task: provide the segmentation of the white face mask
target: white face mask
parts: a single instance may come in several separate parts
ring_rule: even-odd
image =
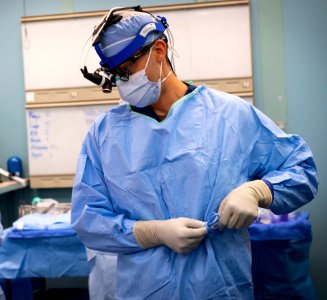
[[[160,74],[159,78],[157,82],[153,82],[149,80],[145,72],[146,68],[147,68],[152,51],[152,46],[144,69],[130,76],[128,81],[124,81],[117,79],[116,83],[121,98],[132,105],[138,107],[144,107],[150,105],[154,103],[159,99],[161,90],[161,85],[164,80],[171,74],[171,70],[168,74],[163,80],[161,80],[162,70],[162,62],[160,68]]]

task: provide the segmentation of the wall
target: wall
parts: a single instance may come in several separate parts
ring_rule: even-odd
[[[251,5],[253,48],[253,64],[256,105],[277,122],[281,121],[287,131],[300,134],[309,144],[314,154],[319,173],[320,189],[317,198],[302,209],[309,211],[313,227],[313,241],[310,262],[310,269],[320,299],[327,299],[327,280],[323,271],[327,269],[325,254],[326,244],[326,219],[327,203],[325,199],[327,195],[327,166],[323,158],[327,150],[327,144],[325,139],[327,103],[325,100],[327,95],[327,56],[327,20],[325,16],[327,12],[327,2],[323,0],[252,0]],[[27,157],[23,78],[20,30],[20,17],[24,15],[39,15],[82,11],[103,10],[108,8],[107,2],[99,0],[94,1],[82,0],[25,0],[25,6],[23,0],[0,0],[0,35],[2,39],[0,50],[1,79],[0,84],[0,166],[5,167],[7,159],[12,155],[19,155],[24,161],[23,167],[27,171]],[[71,189],[49,190],[27,190],[23,192],[0,197],[0,210],[4,202],[12,209],[22,199],[29,201],[33,196],[52,197],[64,201],[70,198]],[[109,2],[111,6],[132,5],[130,0],[119,0]],[[163,5],[181,3],[188,3],[193,1],[162,1],[156,1],[156,5]],[[153,5],[153,1],[144,0],[132,3],[147,6]]]
[[[318,299],[327,299],[327,278],[323,275],[327,267],[327,262],[325,251],[327,244],[326,233],[327,223],[325,215],[327,208],[327,164],[325,158],[327,151],[326,133],[327,93],[327,86],[326,82],[327,74],[327,21],[326,17],[327,9],[327,2],[323,0],[308,1],[304,0],[252,0],[251,7],[252,21],[253,55],[255,99],[257,106],[277,122],[283,121],[287,132],[299,134],[308,142],[312,151],[317,165],[320,184],[317,197],[301,209],[309,212],[312,223],[313,239],[310,256],[310,270],[318,295]]]
[[[285,77],[287,81],[287,95],[289,131],[300,134],[310,144],[317,165],[320,182],[319,193],[315,200],[304,208],[310,213],[313,226],[313,242],[311,250],[310,268],[320,299],[327,299],[327,277],[322,275],[327,269],[327,260],[326,256],[327,240],[326,230],[327,226],[327,219],[325,213],[327,209],[327,164],[326,160],[327,146],[326,136],[327,124],[326,118],[327,110],[327,21],[326,17],[327,11],[327,1],[323,0],[308,1],[304,0],[288,0],[283,2],[284,41],[285,49]]]

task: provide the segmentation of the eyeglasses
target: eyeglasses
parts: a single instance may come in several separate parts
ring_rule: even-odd
[[[147,53],[154,44],[157,41],[153,41],[153,42],[148,45],[147,45],[144,47],[136,54],[131,57],[126,61],[123,64],[127,63],[134,64],[144,55]],[[117,68],[114,72],[122,81],[128,81],[129,79],[130,72],[128,68],[129,67],[125,67],[121,69]]]

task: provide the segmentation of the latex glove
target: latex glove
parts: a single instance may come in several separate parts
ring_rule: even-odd
[[[133,229],[136,240],[143,248],[148,248],[163,245],[167,246],[178,253],[187,254],[196,248],[207,234],[208,232],[203,221],[186,218],[176,218],[174,219],[165,220],[137,221],[135,224]]]
[[[256,180],[254,181],[247,182],[232,190],[223,200],[219,208],[218,213],[220,215],[219,228],[221,231],[224,227],[231,228],[245,228],[249,226],[257,217],[258,213],[258,207],[268,208],[272,201],[272,196],[271,192],[269,188],[265,182],[261,180]]]

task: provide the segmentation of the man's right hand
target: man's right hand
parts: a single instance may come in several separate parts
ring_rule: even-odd
[[[186,255],[196,248],[208,233],[207,229],[202,221],[186,218],[177,218],[173,219],[165,220],[138,221],[135,223],[133,231],[137,241],[144,249],[157,246],[164,244],[176,252],[182,254]]]

